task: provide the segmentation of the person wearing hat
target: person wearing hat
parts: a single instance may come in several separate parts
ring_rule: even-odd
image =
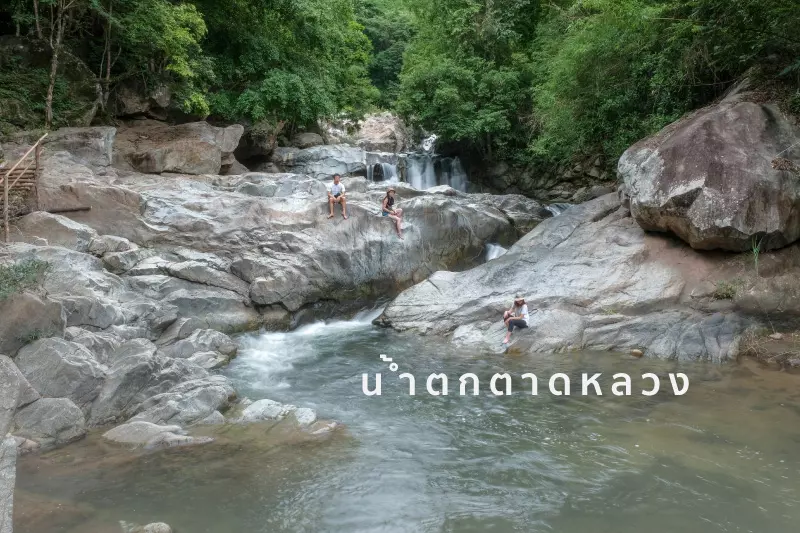
[[[512,308],[508,310],[504,313],[504,321],[507,328],[507,332],[502,344],[508,344],[512,333],[515,327],[519,329],[523,329],[528,327],[529,313],[527,305],[524,299],[521,295],[516,295]]]
[[[403,213],[402,209],[396,209],[393,207],[395,202],[395,189],[391,186],[387,192],[387,193],[382,202],[382,216],[387,217],[395,221],[397,234],[400,239],[403,239],[402,232],[402,221]]]

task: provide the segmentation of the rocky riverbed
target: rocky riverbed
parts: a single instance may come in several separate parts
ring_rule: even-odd
[[[10,229],[12,243],[0,249],[0,266],[32,272],[34,281],[0,300],[0,435],[8,435],[0,445],[0,533],[10,533],[15,455],[67,445],[97,429],[109,443],[146,449],[207,444],[215,437],[202,427],[282,421],[303,435],[326,435],[336,426],[310,409],[261,399],[241,401],[231,381],[218,372],[238,354],[239,344],[229,335],[262,329],[285,332],[313,316],[345,315],[381,299],[393,299],[376,323],[414,334],[444,336],[457,345],[499,353],[502,328],[499,317],[516,293],[524,294],[532,311],[531,327],[516,334],[512,352],[527,353],[585,350],[629,351],[663,359],[721,362],[734,360],[746,350],[745,335],[761,328],[795,328],[800,314],[797,178],[800,150],[790,148],[800,130],[773,105],[754,102],[741,90],[718,105],[691,116],[631,148],[620,161],[621,188],[554,215],[544,205],[519,195],[465,194],[445,186],[420,191],[399,183],[398,194],[405,216],[405,241],[395,237],[392,223],[378,214],[386,186],[346,175],[349,219],[328,219],[325,179],[333,172],[351,173],[354,146],[321,146],[311,140],[284,153],[279,164],[293,172],[248,172],[234,159],[242,127],[138,125],[60,130],[49,136],[38,193],[39,210],[16,219]],[[25,135],[1,146],[10,155],[26,151]],[[510,246],[508,252],[486,263],[486,244]],[[738,253],[755,241],[765,244],[752,257]],[[800,357],[790,356],[783,363],[800,365]],[[777,149],[789,145],[775,164]],[[72,209],[63,215],[44,211]]]

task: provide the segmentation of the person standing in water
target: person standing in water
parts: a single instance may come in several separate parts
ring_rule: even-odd
[[[343,219],[348,219],[347,212],[345,190],[344,186],[341,182],[341,178],[339,174],[335,174],[333,178],[333,183],[328,193],[328,201],[330,210],[329,219],[334,217],[334,206],[336,203],[340,203],[342,207]]]
[[[395,202],[395,190],[393,187],[388,189],[387,193],[382,202],[382,216],[387,217],[395,221],[397,234],[400,239],[403,239],[402,232],[402,221],[403,213],[402,209],[393,207]]]
[[[508,310],[504,313],[504,322],[507,328],[507,332],[502,344],[506,345],[508,344],[512,333],[515,327],[519,329],[523,329],[528,327],[529,313],[527,305],[524,299],[521,295],[516,295],[512,308]]]

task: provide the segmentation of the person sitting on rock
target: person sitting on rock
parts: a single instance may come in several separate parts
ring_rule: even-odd
[[[504,322],[507,328],[507,332],[503,343],[504,345],[508,344],[512,333],[515,327],[519,329],[523,329],[528,327],[529,313],[527,305],[524,299],[521,295],[516,295],[512,308],[508,310],[504,313]]]
[[[328,193],[328,201],[330,210],[329,219],[334,217],[334,204],[341,203],[343,218],[348,220],[346,204],[345,186],[341,182],[341,177],[339,174],[335,174],[333,178],[333,183]]]
[[[387,217],[395,221],[397,234],[400,239],[403,239],[402,232],[402,224],[403,210],[399,208],[395,209],[394,207],[396,190],[392,187],[388,189],[387,193],[382,202],[382,216]]]

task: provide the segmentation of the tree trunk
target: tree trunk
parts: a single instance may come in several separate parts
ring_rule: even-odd
[[[50,76],[46,100],[46,118],[45,127],[48,131],[52,128],[53,120],[53,112],[52,108],[55,82],[56,82],[58,66],[58,59],[64,32],[64,1],[60,0],[58,4],[58,10],[56,18],[55,27],[56,37],[53,43],[51,34],[52,52]]]
[[[34,0],[33,4],[34,4],[35,25],[37,38],[41,40],[43,38],[42,33],[39,15],[39,0]]]

